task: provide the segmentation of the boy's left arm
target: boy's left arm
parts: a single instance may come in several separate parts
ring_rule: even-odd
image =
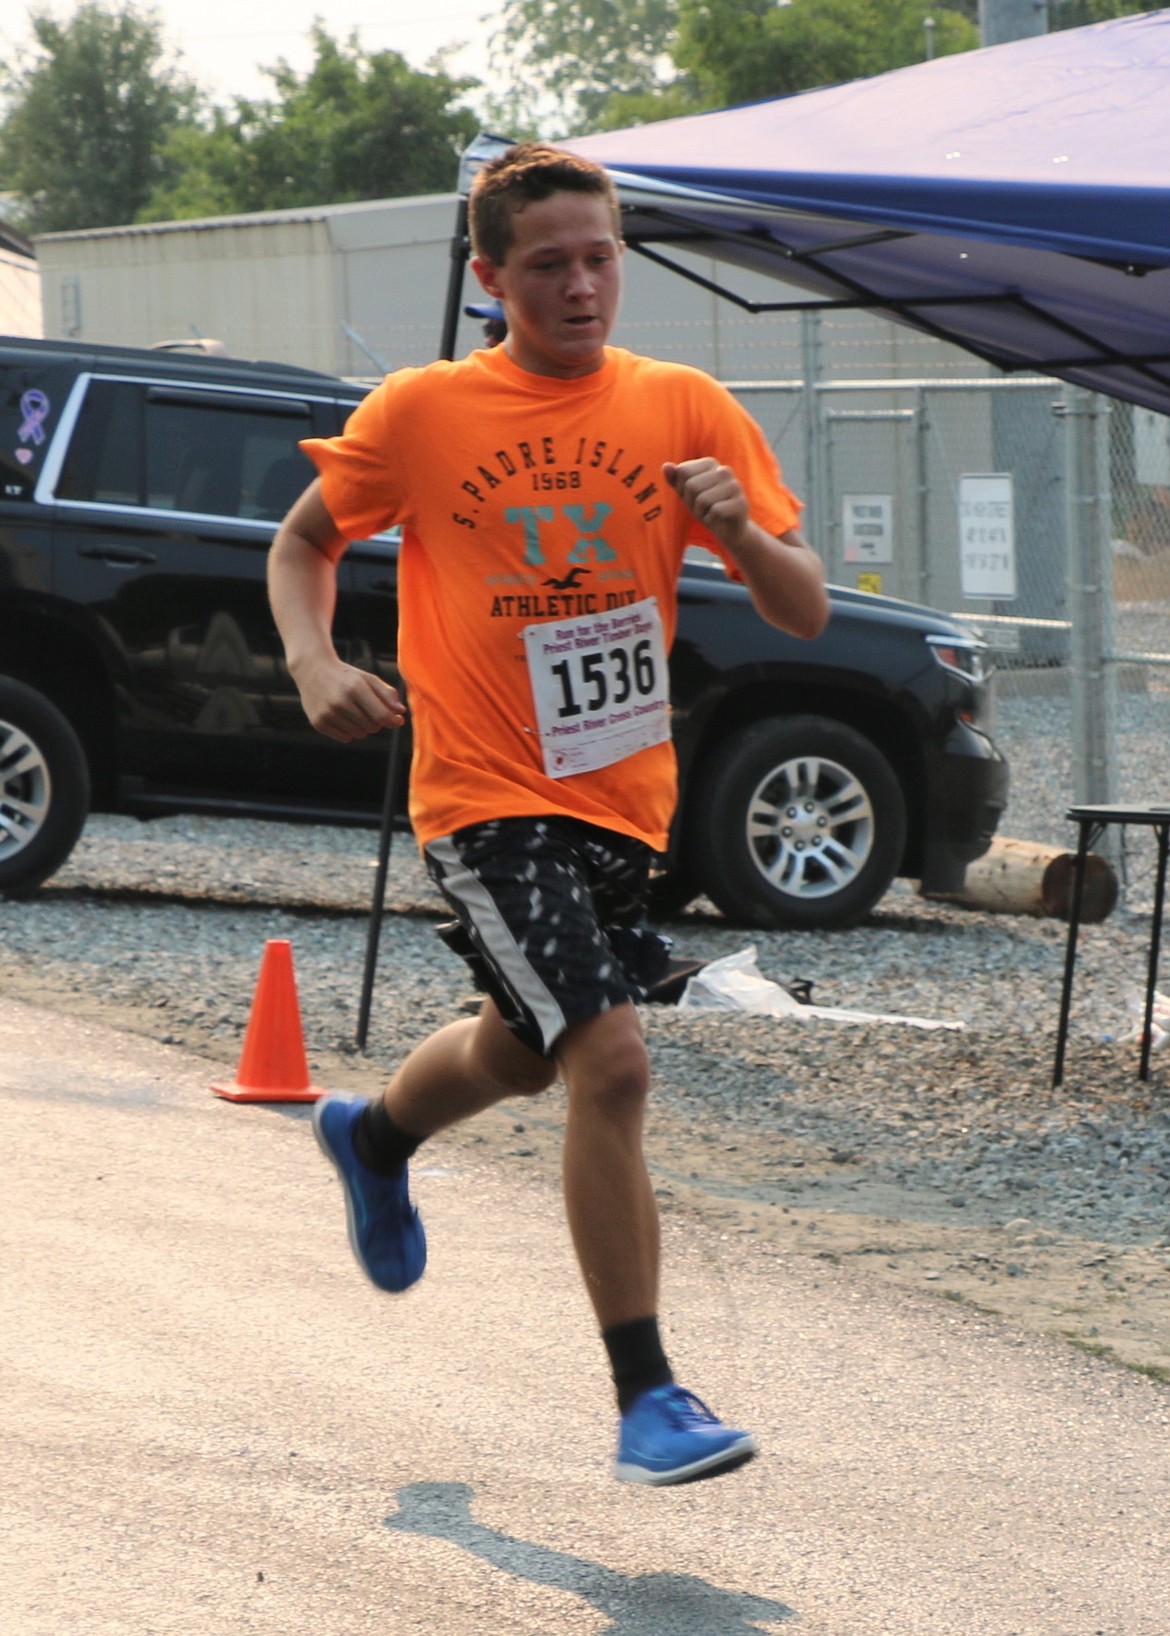
[[[738,565],[757,611],[765,620],[790,634],[804,638],[816,637],[825,628],[830,610],[822,563],[797,529],[791,529],[777,539],[751,520],[749,502],[734,470],[709,457],[664,465],[664,476],[694,516],[716,536]]]

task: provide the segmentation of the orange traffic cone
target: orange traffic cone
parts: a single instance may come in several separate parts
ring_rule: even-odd
[[[313,1102],[326,1092],[311,1083],[306,1060],[290,943],[277,939],[266,942],[252,1008],[235,1082],[212,1084],[213,1093],[235,1102]]]

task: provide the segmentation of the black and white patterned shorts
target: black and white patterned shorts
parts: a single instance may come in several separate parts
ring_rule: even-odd
[[[471,825],[424,847],[427,871],[458,919],[455,925],[439,928],[441,937],[469,964],[478,989],[490,995],[512,1033],[531,1050],[549,1059],[566,1027],[626,1002],[638,1003],[667,970],[671,940],[645,924],[644,900],[653,853],[641,841],[573,819],[518,817]]]

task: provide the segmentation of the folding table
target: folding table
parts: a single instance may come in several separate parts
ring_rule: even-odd
[[[1142,825],[1153,829],[1157,846],[1157,858],[1140,1059],[1139,1078],[1148,1079],[1151,1044],[1151,1028],[1157,976],[1170,839],[1170,804],[1141,807],[1122,804],[1072,806],[1066,816],[1080,826],[1075,862],[1053,1080],[1054,1088],[1062,1083],[1087,853],[1110,825]]]

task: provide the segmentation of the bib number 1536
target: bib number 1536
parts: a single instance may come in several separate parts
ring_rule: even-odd
[[[541,622],[524,628],[523,635],[546,774],[557,778],[606,766],[669,738],[668,677],[660,615],[654,597],[627,607],[574,620]]]

